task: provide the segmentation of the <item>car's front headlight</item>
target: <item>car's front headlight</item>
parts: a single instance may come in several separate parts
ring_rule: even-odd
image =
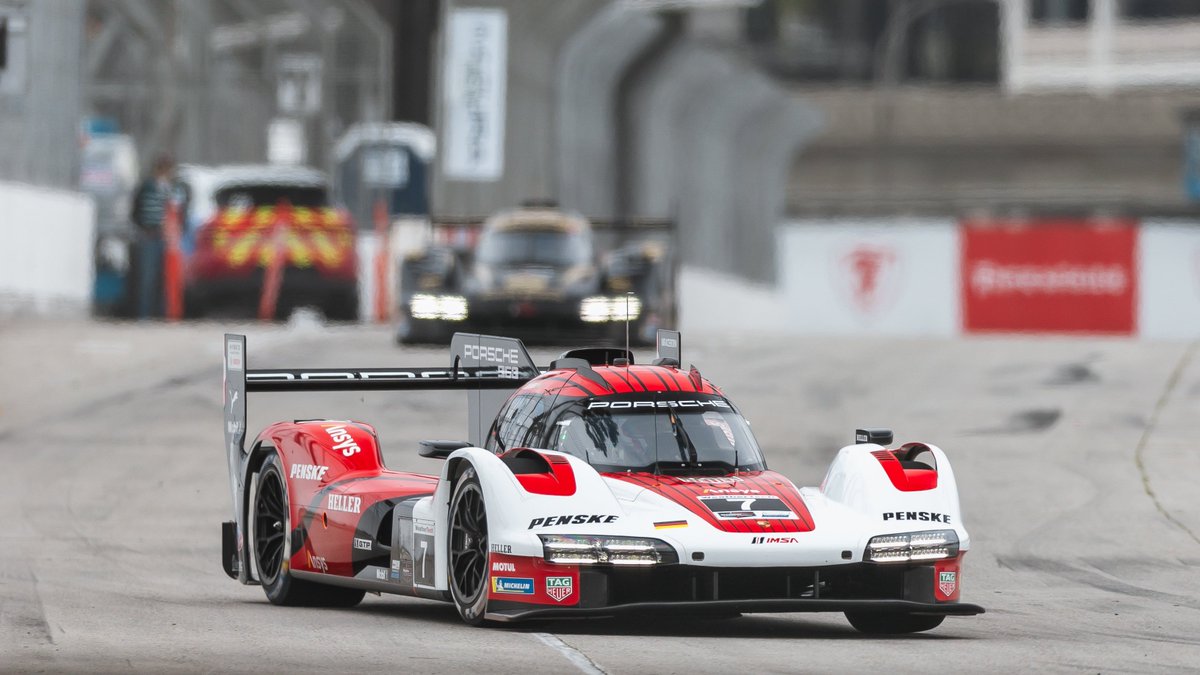
[[[959,541],[955,530],[934,530],[876,536],[869,541],[864,559],[870,562],[886,563],[917,562],[936,560],[957,557],[959,550]]]
[[[437,319],[449,321],[461,321],[466,319],[468,314],[468,302],[463,296],[451,295],[414,294],[410,301],[410,311],[413,318],[418,319]]]
[[[642,304],[640,300],[633,296],[618,296],[614,297],[594,296],[582,299],[580,307],[580,318],[585,322],[594,323],[616,321],[635,320],[640,316]]]
[[[543,546],[544,558],[547,562],[565,564],[653,565],[678,563],[678,555],[672,546],[661,540],[649,538],[582,535],[550,535],[539,535]]]

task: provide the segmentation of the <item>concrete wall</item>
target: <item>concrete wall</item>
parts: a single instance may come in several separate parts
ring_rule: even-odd
[[[85,314],[90,306],[94,272],[93,244],[95,236],[95,210],[90,198],[73,192],[0,182],[0,213],[4,214],[0,233],[0,315],[27,314]]]
[[[21,50],[10,54],[10,68],[23,59],[26,65],[23,83],[0,86],[0,180],[13,180],[71,189],[78,184],[79,155],[77,138],[82,115],[81,109],[83,88],[81,82],[85,3],[78,0],[38,0],[0,7],[11,21],[16,14],[26,21],[27,30],[22,41],[11,40],[10,51]],[[1,75],[0,79],[13,77],[11,70]]]

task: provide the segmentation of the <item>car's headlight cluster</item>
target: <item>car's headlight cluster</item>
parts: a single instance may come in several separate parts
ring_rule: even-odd
[[[615,321],[636,320],[641,314],[641,301],[635,297],[617,296],[613,297],[599,296],[594,296],[582,299],[580,307],[580,318],[585,322],[594,323]]]
[[[468,303],[464,297],[457,295],[414,294],[410,301],[410,309],[412,317],[416,319],[435,319],[451,321],[461,321],[466,319],[468,314]]]
[[[653,565],[678,563],[678,555],[672,546],[661,540],[648,538],[581,535],[539,535],[543,546],[544,558],[547,562],[565,564]]]
[[[959,541],[955,530],[935,530],[875,536],[868,542],[865,558],[869,562],[889,563],[929,561],[957,557],[959,550]]]

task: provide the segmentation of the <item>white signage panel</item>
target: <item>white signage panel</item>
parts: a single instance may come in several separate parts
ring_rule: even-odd
[[[952,219],[821,219],[794,221],[780,230],[779,261],[780,285],[789,313],[789,328],[800,333],[850,335],[956,336],[960,331],[959,248],[958,224]]]
[[[484,182],[498,180],[503,172],[506,94],[507,16],[503,9],[451,9],[448,19],[442,88],[443,92],[443,173],[447,179]]]
[[[1157,339],[1194,339],[1200,336],[1200,221],[1145,220],[1142,225],[1139,237],[1139,265],[1138,332],[1141,337]]]

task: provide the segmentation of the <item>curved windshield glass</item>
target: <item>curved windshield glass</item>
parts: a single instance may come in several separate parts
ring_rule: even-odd
[[[488,232],[482,238],[477,251],[477,259],[483,263],[500,265],[531,264],[566,266],[589,262],[591,255],[590,239],[582,234],[542,230],[512,230],[500,232]]]
[[[587,408],[579,412],[568,412],[558,421],[551,445],[553,449],[580,457],[601,471],[624,471],[674,473],[725,473],[735,470],[761,470],[765,468],[761,453],[746,421],[724,401],[656,401],[641,409]],[[673,403],[693,403],[704,407],[657,407]]]

